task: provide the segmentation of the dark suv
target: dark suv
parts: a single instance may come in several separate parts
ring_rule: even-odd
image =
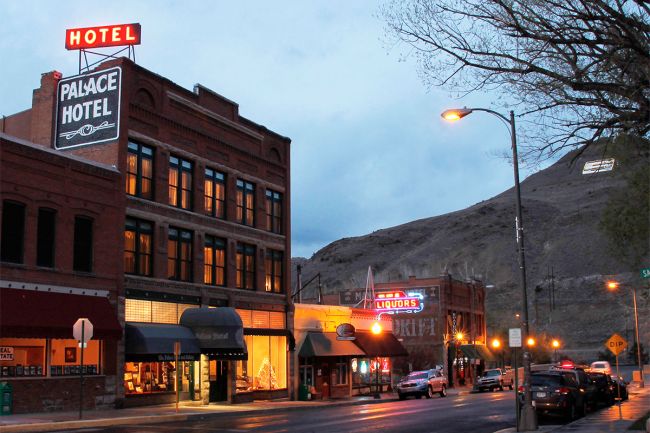
[[[596,386],[595,398],[595,402],[604,404],[606,406],[614,405],[617,392],[616,384],[608,374],[596,372],[588,372],[587,374]]]
[[[582,415],[586,414],[587,410],[592,410],[596,407],[597,391],[597,387],[593,380],[588,376],[585,370],[585,367],[571,363],[563,363],[559,366],[553,367],[550,371],[556,371],[570,373],[574,378],[578,385],[579,389],[584,396],[584,407],[581,407],[581,413]]]
[[[531,382],[532,400],[536,409],[539,414],[558,414],[572,420],[585,413],[587,403],[585,394],[581,389],[573,373],[560,371],[544,371],[531,373]],[[520,391],[519,397],[523,404],[523,393]]]

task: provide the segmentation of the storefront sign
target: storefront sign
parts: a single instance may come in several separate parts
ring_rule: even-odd
[[[406,293],[402,291],[392,291],[390,292],[384,292],[376,294],[375,305],[375,309],[380,312],[390,314],[417,313],[423,310],[423,295],[418,293]]]
[[[344,323],[337,326],[336,330],[337,336],[337,340],[355,340],[355,327],[348,323]]]
[[[72,50],[107,47],[116,46],[139,45],[141,42],[141,27],[139,23],[134,23],[130,24],[110,25],[104,26],[83,28],[67,29],[65,45],[66,49]]]
[[[13,361],[14,359],[14,348],[10,346],[0,346],[0,361]]]
[[[121,67],[115,67],[97,72],[77,76],[61,80],[58,84],[55,144],[55,149],[65,149],[92,144],[116,140],[119,136],[120,105],[121,87]]]

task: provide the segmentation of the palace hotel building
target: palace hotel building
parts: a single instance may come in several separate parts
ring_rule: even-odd
[[[41,87],[34,91],[32,108],[1,120],[2,255],[0,263],[0,338],[2,379],[13,385],[14,413],[78,408],[79,373],[85,373],[85,408],[158,404],[180,400],[239,402],[291,397],[294,341],[290,327],[293,322],[290,294],[290,139],[239,115],[238,104],[198,84],[189,91],[123,57],[102,63],[89,74],[67,81],[57,72],[42,74]],[[94,324],[94,335],[84,350],[84,366],[80,364],[81,349],[72,335],[72,326],[79,317],[86,317]],[[60,108],[61,101],[113,90],[112,98]],[[65,144],[97,133],[102,138],[90,143]],[[81,121],[77,130],[61,132],[66,121]],[[87,120],[93,117],[118,116],[101,123]]]

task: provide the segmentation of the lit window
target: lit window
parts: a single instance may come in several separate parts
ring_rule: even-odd
[[[193,234],[189,231],[171,227],[170,226],[168,234],[168,278],[175,280],[188,281],[192,281],[192,246]]]
[[[152,276],[152,243],[153,227],[152,223],[131,218],[126,218],[125,234],[124,261],[125,273],[148,276]]]
[[[169,204],[173,206],[188,210],[192,209],[192,178],[193,166],[192,162],[174,156],[170,156],[169,163]]]
[[[205,169],[204,192],[204,198],[205,212],[207,215],[223,219],[225,218],[225,174],[208,168]]]
[[[127,194],[148,199],[153,199],[153,148],[134,142],[129,142],[128,146],[126,176],[126,190]]]
[[[237,178],[236,186],[237,188],[236,198],[237,208],[237,222],[249,226],[254,226],[255,193],[255,184]]]
[[[255,285],[255,256],[256,248],[252,245],[241,243],[237,243],[236,266],[236,287],[242,289],[254,289]]]
[[[266,194],[266,216],[267,230],[272,232],[282,234],[282,207],[283,197],[281,193],[267,189]]]
[[[210,285],[225,286],[225,268],[226,246],[226,241],[223,239],[208,235],[205,236],[204,251],[204,283]]]
[[[283,293],[283,252],[269,249],[266,253],[265,264],[265,290],[268,292]]]

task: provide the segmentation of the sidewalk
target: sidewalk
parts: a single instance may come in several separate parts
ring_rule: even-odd
[[[560,426],[554,425],[540,426],[537,432],[561,432],[584,433],[627,433],[630,426],[647,413],[650,409],[650,388],[646,382],[646,388],[640,388],[631,386],[628,388],[629,394],[629,399],[621,404],[621,412],[619,417],[619,406],[615,405],[590,414],[585,417],[568,424]],[[511,433],[516,432],[516,428],[508,428],[495,433]],[[628,432],[643,432],[645,430],[634,430]]]
[[[186,420],[198,417],[205,418],[247,413],[261,414],[281,410],[298,410],[314,407],[329,407],[351,405],[382,403],[398,400],[397,393],[381,393],[380,399],[375,399],[372,395],[356,396],[344,399],[301,401],[280,400],[270,401],[256,401],[252,403],[238,404],[217,404],[201,405],[196,402],[184,402],[180,404],[177,412],[174,404],[121,409],[91,410],[83,411],[83,419],[79,420],[79,412],[54,412],[0,416],[0,432],[5,433],[44,432],[57,430],[105,427],[119,425],[125,425],[144,424]],[[462,387],[448,390],[450,396],[468,393],[470,389]]]

